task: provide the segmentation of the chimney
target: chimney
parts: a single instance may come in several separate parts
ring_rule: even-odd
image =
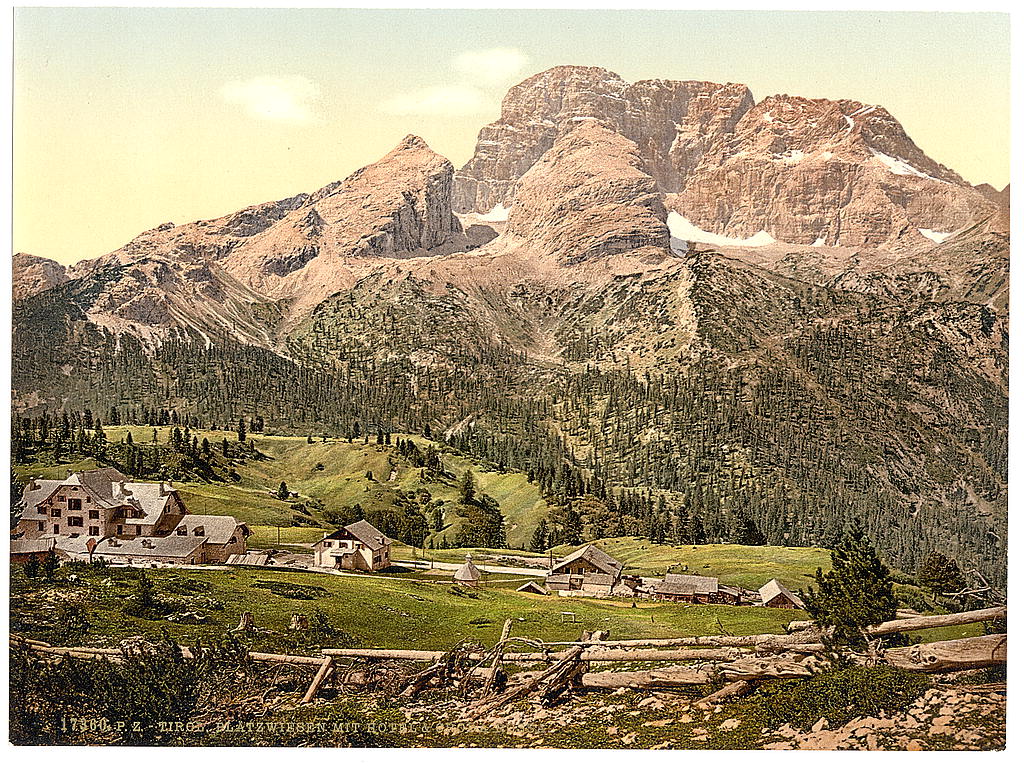
[[[159,484],[159,495],[162,497],[166,495],[167,494],[164,481],[161,480]]]
[[[124,497],[126,495],[125,486],[125,481],[121,481],[119,482],[118,483],[120,496]]]

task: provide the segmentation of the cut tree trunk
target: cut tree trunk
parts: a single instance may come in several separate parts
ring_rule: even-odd
[[[333,667],[334,657],[326,657],[322,662],[311,683],[301,701],[301,704],[307,704],[311,702],[323,683],[331,672]]]
[[[502,654],[505,642],[511,633],[512,619],[507,619],[504,624],[495,652],[495,656],[490,668],[483,689],[481,693],[481,697],[487,697],[491,692],[495,684],[501,669]]]
[[[917,645],[911,647],[887,649],[883,651],[884,662],[906,670],[931,673],[984,668],[1005,664],[1007,660],[1007,634],[993,634]]]
[[[1007,609],[1004,605],[985,609],[941,615],[921,616],[894,620],[868,627],[865,631],[872,636],[879,636],[927,629],[928,628],[953,626],[992,621],[998,619],[1007,618]],[[814,622],[807,620],[790,622],[786,629],[790,632],[814,629]]]

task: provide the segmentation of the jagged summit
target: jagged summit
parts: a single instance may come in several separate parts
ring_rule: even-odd
[[[454,198],[457,211],[482,213],[513,204],[517,180],[563,135],[582,119],[596,119],[633,141],[670,209],[709,233],[741,239],[763,232],[775,240],[802,244],[911,248],[948,236],[995,212],[990,198],[968,185],[959,175],[928,157],[908,136],[898,121],[882,107],[849,100],[812,99],[778,94],[756,103],[747,86],[696,81],[646,80],[630,84],[611,71],[594,67],[565,66],[548,69],[512,87],[502,102],[501,119],[481,129],[475,154],[456,175]]]

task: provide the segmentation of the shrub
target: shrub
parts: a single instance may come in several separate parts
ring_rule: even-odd
[[[292,583],[274,580],[259,580],[254,583],[254,587],[266,589],[275,594],[285,598],[301,600],[312,600],[329,595],[329,591],[321,586]]]
[[[851,666],[823,673],[807,679],[781,680],[764,684],[749,700],[751,715],[756,718],[759,725],[772,727],[787,723],[807,730],[821,718],[826,718],[832,726],[842,725],[858,717],[873,716],[883,711],[892,712],[908,708],[930,685],[926,676],[887,666],[873,667]]]

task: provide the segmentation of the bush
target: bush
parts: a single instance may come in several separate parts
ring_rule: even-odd
[[[821,718],[826,718],[832,726],[841,726],[858,717],[873,716],[883,711],[893,712],[907,709],[930,685],[926,676],[887,666],[869,667],[852,666],[826,672],[807,679],[783,680],[764,684],[749,700],[751,713],[759,725],[774,727],[787,723],[806,730]]]
[[[85,612],[81,605],[65,603],[58,607],[56,626],[51,634],[51,641],[58,645],[78,645],[92,627]]]
[[[312,600],[329,595],[329,591],[321,586],[298,584],[274,580],[259,580],[254,583],[254,587],[266,589],[275,594],[285,598],[301,600]]]

